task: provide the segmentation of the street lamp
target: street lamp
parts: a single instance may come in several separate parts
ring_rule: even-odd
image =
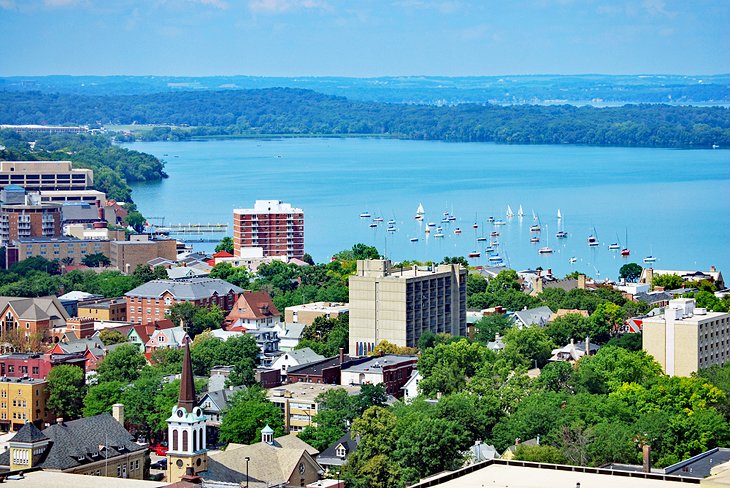
[[[250,457],[246,456],[245,458],[246,464],[246,483],[245,488],[249,488],[249,465]]]

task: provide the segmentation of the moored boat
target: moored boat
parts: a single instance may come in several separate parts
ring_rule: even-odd
[[[556,233],[556,238],[561,239],[566,238],[568,237],[568,233],[564,231],[560,231]]]
[[[480,257],[481,253],[477,251],[473,251],[469,253],[468,252],[468,257],[471,258],[476,258]]]
[[[367,212],[363,212],[360,214],[360,218],[370,218],[371,216],[371,214],[370,213],[366,211]]]
[[[540,241],[540,238],[538,236],[534,236],[530,238],[530,242],[532,243],[536,243]]]
[[[543,247],[539,249],[538,248],[538,253],[541,254],[551,254],[553,253],[553,249],[549,247]]]
[[[456,235],[460,235],[462,232],[462,230],[458,227],[454,229],[453,233]]]
[[[644,263],[652,263],[656,261],[658,259],[652,255],[650,255],[646,257],[643,260]]]

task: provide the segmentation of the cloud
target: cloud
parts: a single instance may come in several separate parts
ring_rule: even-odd
[[[323,0],[249,0],[249,8],[251,11],[265,13],[282,13],[294,10],[305,9],[327,9],[328,5]]]
[[[645,10],[652,15],[659,15],[669,17],[674,17],[676,14],[676,12],[668,11],[666,8],[666,4],[665,0],[644,0],[642,5]]]

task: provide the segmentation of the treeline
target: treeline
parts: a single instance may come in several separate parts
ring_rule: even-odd
[[[158,180],[167,176],[164,171],[164,163],[152,155],[119,147],[113,144],[110,137],[105,135],[75,134],[54,134],[50,135],[22,134],[9,130],[2,130],[0,134],[0,145],[5,146],[0,152],[0,160],[69,160],[74,163],[74,167],[89,168],[94,171],[94,187],[107,194],[108,198],[126,202],[132,202],[130,182]],[[34,142],[32,149],[30,142]]]
[[[634,105],[606,108],[563,106],[464,104],[450,106],[412,105],[356,101],[300,89],[273,88],[258,90],[164,93],[117,96],[91,96],[0,91],[0,121],[18,124],[153,124],[179,126],[160,128],[146,133],[147,138],[172,140],[209,135],[372,135],[424,140],[471,141],[519,144],[571,144],[686,148],[705,148],[730,145],[730,109],[722,107],[699,107],[656,105]]]

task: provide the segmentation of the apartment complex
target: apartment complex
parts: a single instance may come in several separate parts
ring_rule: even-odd
[[[282,410],[285,432],[299,432],[308,426],[317,426],[313,419],[319,410],[319,404],[317,397],[321,394],[333,389],[344,389],[350,395],[356,395],[360,393],[360,386],[320,384],[314,385],[306,383],[295,383],[267,390],[267,399]]]
[[[466,292],[467,270],[459,265],[441,265],[430,267],[392,268],[390,260],[360,260],[357,264],[357,273],[349,278],[349,308],[350,354],[360,356],[366,355],[374,349],[377,344],[384,340],[399,346],[416,347],[421,335],[427,331],[435,333],[448,333],[454,336],[466,336]]]
[[[51,413],[45,409],[48,396],[47,381],[31,378],[5,378],[0,380],[0,431],[4,432],[17,431],[27,422],[39,427],[50,421]]]
[[[660,363],[664,372],[672,376],[689,376],[695,371],[715,365],[721,365],[730,360],[730,313],[710,312],[696,306],[695,299],[672,299],[662,315],[644,318],[642,339],[644,350]]]
[[[78,307],[77,316],[80,317],[92,318],[97,321],[126,321],[126,300],[123,298],[107,298],[103,299],[96,299],[88,301],[79,302]]]
[[[71,161],[1,161],[0,166],[0,187],[13,184],[22,186],[29,191],[60,190],[85,190],[93,186],[93,171],[89,169],[73,169]]]
[[[110,241],[110,254],[111,266],[116,268],[120,271],[128,274],[133,272],[139,264],[146,264],[150,261],[158,257],[174,261],[177,259],[177,245],[175,240],[171,239],[149,239],[148,236],[132,236],[132,239],[128,241]]]
[[[233,215],[234,223],[234,256],[246,257],[257,249],[262,249],[262,256],[266,257],[275,256],[283,256],[301,259],[304,255],[304,213],[302,209],[294,208],[290,204],[275,200],[257,200],[253,209],[234,209]]]
[[[166,312],[174,303],[189,302],[197,306],[209,306],[215,304],[225,311],[230,311],[243,289],[220,279],[204,278],[191,278],[182,280],[154,280],[141,285],[125,294],[127,305],[127,321],[138,324],[146,324],[164,318]]]
[[[53,367],[61,365],[72,365],[80,367],[85,371],[86,360],[82,354],[52,354],[30,353],[13,353],[0,356],[0,377],[13,378],[27,378],[45,380]]]
[[[15,185],[7,185],[0,193],[0,236],[0,246],[6,246],[15,239],[34,237],[56,237],[61,235],[62,225],[61,205],[50,203],[42,203],[37,195],[28,195],[22,187]]]

